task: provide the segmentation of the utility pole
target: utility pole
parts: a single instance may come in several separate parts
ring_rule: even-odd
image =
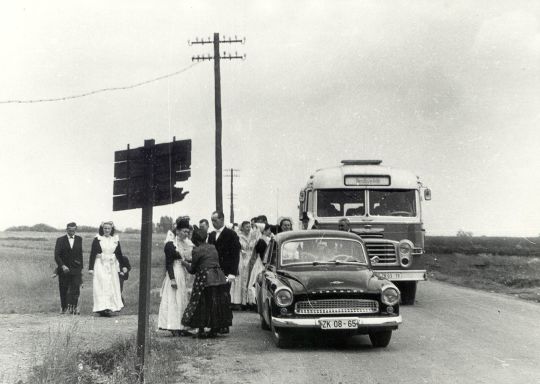
[[[214,55],[202,55],[192,56],[192,61],[197,61],[214,60],[215,97],[215,121],[216,125],[215,138],[215,174],[216,180],[215,184],[216,196],[216,210],[223,212],[222,183],[222,125],[221,108],[220,59],[226,59],[231,60],[236,59],[240,59],[244,60],[246,56],[238,55],[235,51],[235,55],[225,52],[220,56],[220,43],[245,43],[245,38],[239,40],[236,36],[227,38],[220,39],[219,33],[213,33],[213,41],[209,36],[207,40],[197,38],[192,42],[187,42],[191,45],[198,44],[202,45],[207,44],[213,44],[214,50]]]
[[[230,177],[230,223],[233,224],[234,222],[234,192],[233,181],[235,177],[238,177],[238,171],[240,170],[231,168],[226,170],[231,173],[231,174],[226,176]]]

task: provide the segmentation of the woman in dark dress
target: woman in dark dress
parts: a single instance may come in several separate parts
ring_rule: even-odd
[[[230,307],[230,295],[225,276],[219,265],[218,253],[214,245],[205,243],[206,234],[203,230],[195,229],[191,239],[195,247],[192,252],[192,258],[191,263],[182,259],[182,263],[190,273],[195,275],[191,297],[183,316],[182,320],[182,324],[187,327],[199,329],[198,336],[200,338],[215,337],[220,329],[230,327],[232,323],[233,316]],[[210,328],[210,332],[205,332],[205,328]]]

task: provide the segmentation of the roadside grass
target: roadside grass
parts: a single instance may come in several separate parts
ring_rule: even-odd
[[[460,253],[446,254],[428,253],[424,255],[429,278],[478,289],[509,294],[525,299],[540,302],[540,257],[518,256],[504,256],[488,254],[464,254]]]
[[[58,383],[75,384],[89,384],[93,383],[114,384],[133,384],[141,382],[139,376],[135,369],[137,361],[136,337],[114,340],[108,348],[96,349],[81,337],[77,321],[49,332],[45,345],[36,350],[37,357],[35,366],[24,383],[31,384],[54,384]],[[152,330],[150,353],[145,362],[145,382],[170,384],[190,381],[190,373],[184,369],[195,361],[203,361],[212,359],[205,347],[195,341],[181,342],[176,338],[158,338],[156,332]],[[150,329],[154,330],[156,325],[152,325]]]
[[[52,278],[53,271],[56,266],[54,259],[54,249],[56,238],[64,234],[60,232],[55,233],[27,232],[0,232],[0,313],[26,313],[57,312],[60,308],[57,278]],[[137,314],[139,285],[140,245],[140,234],[119,234],[123,252],[129,258],[133,268],[128,279],[124,284],[124,290],[123,294],[125,305],[122,314]],[[151,290],[152,294],[150,312],[157,312],[159,305],[159,293],[165,273],[163,248],[164,234],[153,234]],[[87,273],[89,256],[92,241],[95,234],[87,233],[79,233],[83,238],[84,263],[83,278],[83,285],[80,298],[80,309],[82,314],[92,314],[92,277]]]

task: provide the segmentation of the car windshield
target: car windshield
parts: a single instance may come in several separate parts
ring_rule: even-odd
[[[366,259],[361,242],[351,239],[319,237],[320,238],[296,239],[288,241],[282,244],[281,249],[281,265],[303,264],[344,263],[356,263],[367,264]]]
[[[369,214],[373,216],[391,216],[416,217],[415,190],[369,190]]]

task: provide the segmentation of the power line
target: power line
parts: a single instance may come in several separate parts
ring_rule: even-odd
[[[134,88],[175,76],[187,71],[194,66],[198,64],[198,62],[196,62],[180,70],[164,75],[155,78],[130,85],[125,86],[104,88],[83,93],[74,95],[54,98],[35,99],[21,100],[8,100],[0,101],[0,104],[7,104],[14,103],[25,104],[47,102],[51,102],[62,101],[79,98],[85,97],[99,93],[113,91],[125,90]]]

